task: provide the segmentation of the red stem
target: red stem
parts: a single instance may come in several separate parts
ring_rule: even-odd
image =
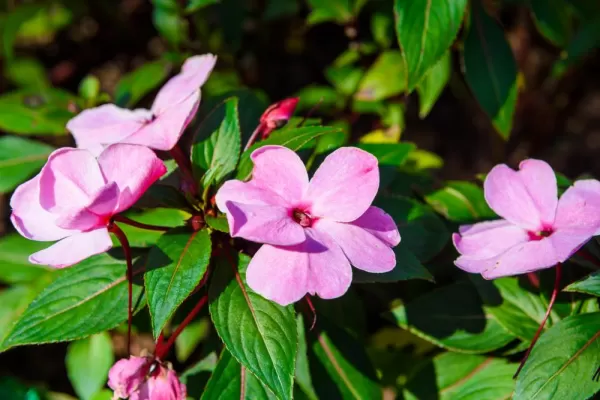
[[[264,128],[264,124],[261,122],[256,128],[251,135],[245,147],[244,146],[244,151],[248,150],[254,143],[256,140],[259,134]]]
[[[167,231],[172,228],[161,226],[151,225],[135,221],[121,215],[115,215],[112,220],[119,222],[135,227],[142,229],[156,231]]]
[[[127,345],[128,353],[131,354],[131,340],[132,318],[133,311],[132,310],[132,299],[133,269],[130,246],[127,238],[124,232],[115,224],[111,223],[108,227],[109,232],[113,233],[117,238],[121,244],[125,255],[127,267],[128,293],[128,328]]]
[[[516,379],[526,362],[544,327],[546,322],[549,317],[557,296],[560,290],[561,270],[562,264],[558,263],[555,268],[556,275],[555,276],[555,282],[554,287],[548,306],[545,316],[538,329],[517,370],[512,379]]]
[[[166,344],[162,345],[162,343],[158,341],[155,353],[156,358],[161,359],[166,355],[174,343],[176,339],[183,330],[194,318],[201,310],[208,301],[208,296],[209,295],[205,294],[177,328],[169,338]]]
[[[305,299],[309,308],[313,315],[313,320],[310,329],[308,329],[312,331],[316,324],[317,318],[317,316],[315,308],[310,298],[310,295],[306,294]]]
[[[189,161],[179,146],[175,145],[170,151],[171,155],[178,165],[181,173],[183,177],[188,183],[190,185],[191,191],[194,196],[198,194],[198,187],[191,170],[191,166]]]

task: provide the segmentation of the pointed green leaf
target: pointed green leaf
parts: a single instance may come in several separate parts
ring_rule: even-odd
[[[191,232],[186,228],[176,228],[165,233],[150,250],[146,267],[147,271],[144,276],[145,286],[148,298],[148,305],[152,321],[152,329],[154,337],[158,337],[163,328],[178,307],[193,291],[204,276],[211,256],[211,239],[207,230]]]
[[[238,99],[234,97],[226,100],[218,106],[204,119],[196,132],[191,156],[195,174],[202,177],[202,185],[206,187],[219,182],[235,170],[239,157],[241,142],[241,135],[238,111]]]
[[[202,395],[201,400],[226,400],[230,399],[251,400],[259,400],[277,399],[256,377],[243,366],[225,349],[222,353],[219,361]]]
[[[79,339],[115,327],[128,318],[128,297],[125,262],[103,254],[88,259],[61,272],[60,276],[44,289],[21,316],[19,320],[4,340],[1,346],[3,350],[19,345],[38,344]],[[134,284],[134,305],[141,293],[141,288]]]
[[[564,0],[531,0],[531,10],[533,15],[533,19],[537,28],[542,35],[554,44],[560,47],[565,47],[570,38],[572,30],[572,20],[568,2]]]
[[[107,332],[103,332],[72,343],[67,347],[66,363],[67,373],[75,391],[81,400],[90,400],[103,388],[108,376],[108,372],[114,361],[112,342],[110,337]]]
[[[478,220],[493,218],[497,216],[488,206],[483,193],[483,189],[473,183],[464,181],[449,181],[445,187],[425,196],[425,201],[437,211],[449,220],[463,223],[468,222],[474,222]]]
[[[581,280],[575,282],[569,285],[563,290],[569,292],[576,292],[589,294],[595,296],[600,296],[600,272],[594,272],[585,278]]]
[[[4,136],[0,138],[0,193],[5,193],[12,190],[39,171],[46,161],[49,154],[55,149],[43,143],[23,138],[12,136]]]
[[[146,63],[133,71],[126,74],[119,80],[115,90],[115,103],[122,107],[134,105],[139,101],[147,94],[159,86],[167,77],[171,68],[169,63],[165,59],[152,62]]]
[[[220,259],[216,266],[209,290],[210,312],[217,332],[232,355],[274,393],[281,399],[291,399],[297,349],[297,330],[293,306],[283,307],[264,298],[250,289],[245,282],[246,269],[250,260],[247,256],[239,254],[239,274],[235,275],[233,269],[237,267],[226,260]]]
[[[416,88],[419,96],[419,117],[423,119],[427,116],[442,93],[450,78],[452,72],[451,55],[450,51],[447,51],[442,57],[427,73]]]
[[[514,395],[514,399],[588,399],[600,390],[600,383],[593,379],[594,373],[599,366],[600,342],[600,313],[590,313],[568,317],[558,323],[541,336],[531,353],[528,360],[518,378]]]
[[[454,41],[460,29],[467,4],[466,0],[447,1],[443,0],[395,0],[394,9],[396,20],[396,32],[399,44],[402,50],[403,71],[399,71],[403,76],[406,88],[410,92],[414,89],[433,66],[443,57]]]

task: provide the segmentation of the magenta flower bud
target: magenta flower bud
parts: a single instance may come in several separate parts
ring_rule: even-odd
[[[272,131],[282,126],[291,118],[300,98],[288,98],[269,106],[265,112],[261,115],[260,122],[263,126],[262,139],[267,138]]]

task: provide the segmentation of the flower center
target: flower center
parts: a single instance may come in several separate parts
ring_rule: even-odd
[[[530,240],[534,241],[538,241],[543,239],[552,235],[553,231],[551,228],[545,228],[541,230],[536,232],[528,232]]]
[[[313,221],[312,219],[305,211],[297,209],[294,209],[292,214],[292,218],[303,227],[309,227],[311,226]]]

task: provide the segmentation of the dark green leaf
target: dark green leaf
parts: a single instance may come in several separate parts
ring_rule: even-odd
[[[567,46],[565,50],[565,54],[561,57],[561,60],[557,61],[553,67],[552,75],[559,77],[571,67],[578,63],[587,56],[593,53],[594,49],[600,46],[600,16],[596,16],[596,18],[585,21],[581,24],[572,39]]]
[[[335,66],[328,67],[325,71],[325,75],[331,84],[336,88],[338,92],[348,96],[353,95],[356,90],[361,79],[364,73],[363,69],[349,65],[339,66]]]
[[[291,399],[297,349],[297,330],[293,306],[283,307],[264,298],[250,289],[245,282],[246,269],[250,260],[247,256],[239,254],[239,274],[234,276],[233,266],[227,260],[220,259],[216,266],[209,290],[210,312],[217,332],[232,355],[274,393],[281,399]]]
[[[294,15],[298,12],[299,6],[299,0],[268,0],[265,9],[263,16],[264,20],[275,20],[281,18],[289,17]]]
[[[396,306],[386,316],[399,326],[439,346],[453,351],[469,353],[483,353],[499,349],[514,340],[515,336],[505,331],[497,321],[485,314],[481,299],[472,284],[468,282],[458,282],[425,294],[406,304]]]
[[[312,381],[308,356],[308,351],[306,335],[303,317],[299,314],[296,319],[297,320],[298,340],[298,353],[296,363],[296,372],[295,379],[297,384],[309,400],[317,400],[319,399],[315,391]]]
[[[2,22],[2,36],[3,54],[7,60],[12,60],[14,56],[14,43],[17,37],[17,35],[23,24],[35,16],[39,11],[44,9],[44,7],[36,4],[23,4],[8,14]]]
[[[45,248],[48,247],[48,243],[31,241],[17,234],[10,234],[0,238],[0,281],[6,283],[12,283],[27,282],[35,280],[44,275],[50,270],[46,268],[38,265],[29,264],[28,257],[32,254]]]
[[[123,76],[118,83],[115,90],[115,103],[121,106],[131,106],[135,104],[147,94],[156,88],[167,78],[171,68],[169,63],[164,60],[160,60],[147,63],[133,71]]]
[[[155,6],[152,14],[152,18],[154,25],[162,37],[173,46],[177,47],[188,39],[188,25],[186,20],[179,14],[179,10],[168,7],[164,7],[157,5],[160,1],[154,0]]]
[[[572,21],[568,3],[564,0],[531,0],[531,8],[534,22],[541,34],[554,44],[560,47],[565,47],[570,38],[572,29]]]
[[[105,332],[103,332],[69,344],[66,356],[66,366],[69,379],[80,399],[85,400],[90,400],[103,388],[108,376],[108,372],[114,361],[111,337]]]
[[[4,136],[0,138],[0,193],[5,193],[12,190],[32,176],[44,165],[49,155],[54,149],[50,146],[43,143],[23,138],[12,136]]]
[[[209,5],[215,4],[219,2],[221,0],[188,0],[187,4],[185,8],[185,13],[189,13],[187,14],[193,13]]]
[[[207,230],[192,232],[185,228],[176,228],[165,233],[150,250],[146,267],[147,271],[144,276],[145,286],[148,298],[148,305],[152,321],[152,327],[154,338],[158,337],[164,326],[175,311],[181,304],[194,290],[205,274],[211,255],[211,239]]]
[[[353,283],[359,283],[382,282],[394,282],[402,280],[417,279],[423,279],[433,281],[433,277],[410,250],[401,244],[395,247],[394,251],[396,255],[396,266],[392,271],[378,274],[374,273],[369,273],[358,269],[354,269],[353,274]]]
[[[569,285],[563,290],[569,292],[576,292],[588,294],[595,296],[600,296],[600,272],[595,272],[583,279],[575,282]]]
[[[400,166],[407,158],[411,151],[412,151],[417,147],[412,143],[392,143],[386,144],[364,143],[360,143],[358,147],[374,155],[378,159],[379,165]]]
[[[409,92],[413,90],[432,67],[439,62],[454,41],[460,29],[467,4],[467,0],[456,0],[452,1],[438,0],[419,1],[403,0],[395,0],[394,7],[396,18],[396,32],[399,44],[402,50],[402,71],[397,71],[402,77],[405,87]]]
[[[404,72],[403,59],[402,54],[398,51],[389,50],[382,53],[367,71],[364,76],[359,85],[357,93],[355,95],[355,99],[370,102],[382,100],[399,94],[406,90],[406,82]]]
[[[200,396],[205,390],[206,385],[209,379],[216,367],[218,360],[216,353],[211,351],[199,361],[179,375],[181,382],[187,386],[187,396],[196,399],[200,398]]]
[[[425,118],[429,113],[438,99],[449,80],[452,72],[451,55],[448,50],[440,59],[427,73],[417,86],[416,89],[419,95],[419,114],[420,118]]]
[[[517,93],[517,66],[511,49],[500,26],[485,11],[479,2],[474,2],[470,29],[465,40],[463,56],[465,77],[468,84],[481,107],[490,117],[504,139],[508,138],[512,124],[512,117],[516,103]]]
[[[0,98],[0,129],[10,133],[34,135],[57,135],[66,134],[65,124],[75,115],[71,110],[76,103],[76,97],[65,91],[53,88],[42,89],[44,90],[23,89],[4,94]]]
[[[336,133],[340,130],[332,127],[314,126],[310,126],[275,132],[268,138],[252,146],[242,154],[238,167],[237,175],[237,179],[244,180],[250,176],[253,166],[250,156],[253,151],[265,145],[279,145],[284,146],[292,150],[297,151],[312,140],[326,134]]]
[[[412,376],[403,392],[405,400],[427,399],[452,400],[457,399],[469,400],[488,399],[510,399],[514,384],[512,377],[516,369],[516,365],[500,359],[475,355],[460,354],[448,352],[437,356],[430,362],[421,366],[416,374]]]
[[[191,155],[194,171],[198,176],[202,176],[202,183],[203,187],[218,183],[230,173],[234,171],[238,161],[241,144],[241,136],[238,112],[238,99],[234,97],[226,100],[218,106],[204,119],[196,132]]]
[[[113,328],[127,319],[128,297],[125,262],[103,254],[86,260],[61,272],[60,276],[40,293],[23,314],[1,345],[2,350],[21,345],[37,344],[78,339]],[[134,305],[142,289],[134,284]]]
[[[600,384],[592,378],[599,365],[600,343],[600,313],[589,313],[566,318],[554,326],[541,336],[531,353],[527,362],[518,378],[514,395],[514,399],[588,399],[600,389]]]
[[[472,183],[464,181],[449,181],[447,186],[424,197],[429,205],[448,219],[457,222],[471,222],[482,219],[496,218],[496,214],[490,209],[485,200],[482,188]]]

